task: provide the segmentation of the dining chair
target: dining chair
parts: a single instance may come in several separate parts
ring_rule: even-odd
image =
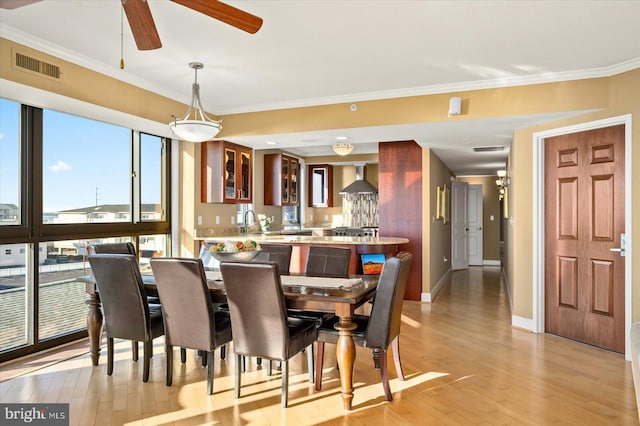
[[[136,256],[135,246],[130,242],[119,242],[115,243],[105,243],[88,245],[87,249],[88,255],[97,254],[130,254]],[[138,342],[132,340],[132,357],[134,361],[137,361],[139,357],[139,353]],[[148,295],[146,296],[148,304],[160,304],[159,297],[152,295]]]
[[[345,278],[349,278],[349,267],[351,252],[351,248],[345,248],[326,246],[316,246],[309,246],[304,274],[307,276],[322,277]],[[314,311],[296,310],[291,310],[290,315],[300,318],[307,319],[312,319],[318,322],[318,326],[324,321],[326,321],[335,316],[333,313],[326,313]]]
[[[373,349],[373,358],[375,367],[380,369],[382,383],[385,395],[387,401],[393,401],[388,381],[387,352],[389,345],[392,345],[394,357],[396,372],[400,380],[404,380],[399,351],[399,338],[402,308],[406,283],[413,256],[410,252],[402,252],[386,260],[381,273],[370,316],[358,315],[353,315],[352,320],[357,327],[351,332],[356,345]],[[318,330],[315,386],[316,390],[321,390],[322,379],[324,348],[325,343],[338,343],[339,333],[334,327],[338,321],[337,316],[321,324]]]
[[[274,244],[260,244],[260,253],[252,260],[256,262],[275,262],[278,264],[280,275],[289,275],[290,271],[290,265],[292,253],[292,245]]]
[[[159,294],[163,301],[161,305],[165,331],[165,344],[167,360],[166,367],[166,385],[171,387],[173,372],[173,346],[180,346],[182,362],[185,364],[184,349],[188,348],[202,351],[202,356],[207,358],[207,391],[209,395],[213,394],[215,349],[231,341],[232,337],[231,322],[228,313],[215,310],[208,288],[203,264],[200,259],[172,258],[152,258],[150,262]]]
[[[144,361],[143,376],[143,381],[147,383],[149,376],[150,360],[153,353],[152,339],[164,335],[164,329],[160,305],[149,305],[146,296],[137,258],[131,254],[93,254],[88,257],[89,262],[95,279],[103,309],[105,329],[107,340],[107,375],[113,375],[114,342],[115,338],[130,340],[134,342],[143,341],[143,357]]]
[[[246,356],[281,361],[282,382],[281,403],[282,407],[287,407],[288,401],[289,359],[314,343],[317,333],[317,325],[315,321],[289,317],[288,316],[277,263],[240,263],[222,262],[220,266],[230,310],[233,335],[233,346],[236,357],[235,368],[235,397],[240,398],[242,357]],[[309,380],[313,383],[313,371],[311,367],[313,359],[312,351],[307,351],[309,368]]]
[[[313,245],[309,246],[305,269],[305,275],[309,276],[324,277],[348,278],[351,253],[351,249],[338,247],[326,246]]]

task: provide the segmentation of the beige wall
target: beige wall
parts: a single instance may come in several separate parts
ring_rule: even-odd
[[[640,241],[640,151],[638,147],[640,135],[640,69],[609,77],[510,87],[360,102],[358,112],[350,112],[348,104],[343,104],[229,115],[224,117],[225,126],[219,137],[342,128],[428,122],[462,121],[482,118],[556,112],[598,110],[568,119],[516,131],[510,156],[511,180],[509,203],[509,218],[505,229],[506,241],[507,275],[513,299],[513,315],[532,319],[532,232],[533,132],[629,113],[633,114],[633,170],[633,217],[636,224],[631,241]],[[67,102],[57,110],[96,118],[94,105],[102,107],[96,115],[104,117],[112,111],[143,119],[139,129],[144,130],[146,125],[155,125],[165,136],[169,135],[166,123],[171,115],[187,110],[184,105],[101,74],[0,38],[0,77],[3,81],[3,96],[32,105],[50,108],[53,94],[61,95]],[[202,205],[197,202],[199,187],[199,153],[193,151],[193,144],[180,144],[181,186],[180,244],[186,249],[191,248],[195,218],[201,214],[205,223],[209,223],[215,215],[221,215],[222,223],[229,222],[236,206]],[[61,81],[53,81],[11,67],[13,49],[61,66],[63,72]],[[640,320],[640,273],[637,268],[633,273],[633,320]],[[446,116],[450,96],[460,96],[463,100],[462,115],[450,118]],[[423,226],[436,233],[442,230],[437,227],[431,228],[432,210],[424,210]],[[640,248],[627,259],[635,265],[640,264]],[[423,164],[430,164],[430,158],[423,158]],[[18,90],[5,82],[17,83]],[[255,189],[260,188],[261,183],[255,181]],[[429,245],[431,240],[426,237],[424,245]],[[256,209],[267,209],[257,203]]]
[[[483,260],[489,260],[496,261],[500,260],[500,225],[502,221],[500,215],[499,191],[495,182],[498,177],[497,176],[469,176],[457,177],[457,180],[469,183],[482,185],[483,201]],[[493,215],[493,220],[490,219]]]
[[[423,187],[428,189],[425,193],[428,199],[423,199],[423,213],[428,216],[428,226],[423,226],[423,292],[430,293],[441,278],[451,269],[451,227],[450,222],[445,223],[440,219],[436,219],[436,201],[437,187],[447,186],[451,192],[451,179],[454,175],[447,166],[429,149],[424,149],[428,167],[423,167],[424,175],[428,176],[428,182],[423,182]]]

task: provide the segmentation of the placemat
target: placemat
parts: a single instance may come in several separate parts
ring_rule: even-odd
[[[281,275],[281,283],[284,285],[297,286],[314,287],[337,288],[348,288],[360,284],[363,280],[360,278],[337,278],[315,277],[288,275]],[[209,270],[205,271],[207,279],[212,280],[222,280],[222,276],[219,270]]]

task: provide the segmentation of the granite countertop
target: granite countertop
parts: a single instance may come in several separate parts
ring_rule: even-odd
[[[375,245],[407,244],[410,241],[406,238],[396,237],[361,237],[339,236],[312,236],[290,235],[281,235],[248,234],[244,235],[220,236],[203,237],[204,241],[218,242],[227,240],[232,241],[243,241],[250,239],[260,243],[292,243],[333,244]]]

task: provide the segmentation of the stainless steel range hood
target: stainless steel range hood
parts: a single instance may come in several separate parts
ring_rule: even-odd
[[[369,194],[378,192],[377,188],[376,188],[365,180],[364,179],[364,164],[356,164],[356,180],[352,183],[340,191],[339,194],[343,195],[352,194]]]

